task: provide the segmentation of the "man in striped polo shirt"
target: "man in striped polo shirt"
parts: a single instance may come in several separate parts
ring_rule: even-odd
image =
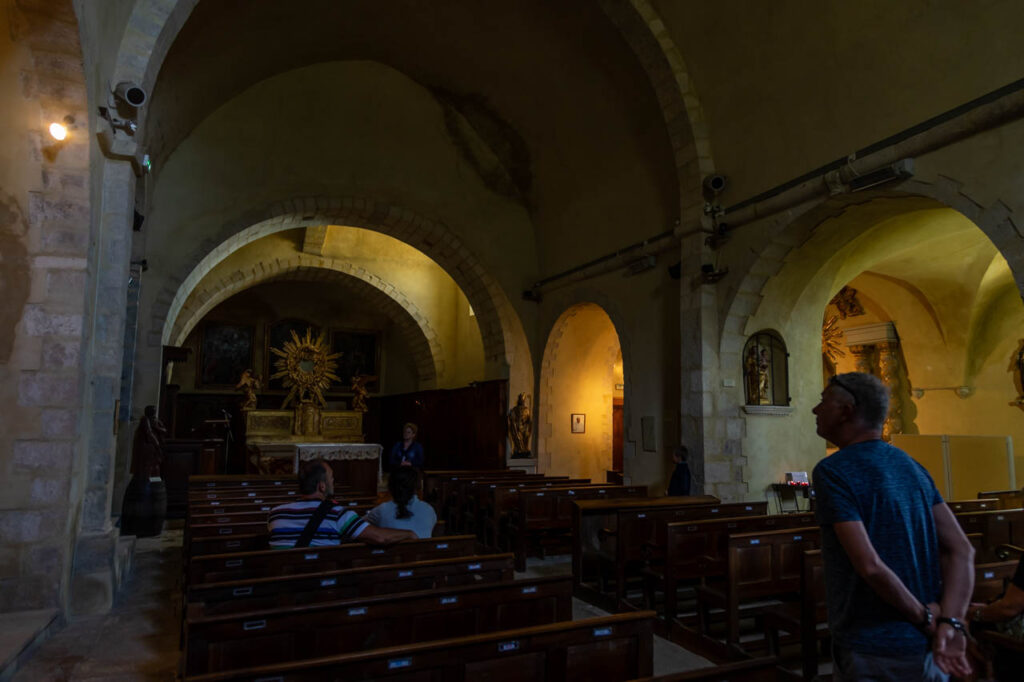
[[[334,490],[333,470],[325,460],[314,460],[304,467],[299,476],[299,491],[302,495],[298,499],[276,507],[269,512],[268,521],[271,548],[293,548],[323,502],[333,498]],[[412,531],[380,528],[368,523],[354,511],[334,503],[326,511],[306,546],[328,546],[353,541],[364,542],[370,544],[390,544],[418,537]]]

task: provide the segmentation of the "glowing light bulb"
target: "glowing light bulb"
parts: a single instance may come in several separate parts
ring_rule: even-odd
[[[61,141],[65,139],[68,131],[66,127],[60,123],[54,122],[49,127],[49,132],[54,139]]]

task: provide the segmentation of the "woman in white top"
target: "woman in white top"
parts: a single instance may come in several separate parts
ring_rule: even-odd
[[[437,519],[435,511],[431,505],[418,499],[416,492],[419,487],[419,471],[413,467],[397,467],[390,474],[388,486],[392,499],[377,506],[368,513],[365,520],[376,527],[411,530],[421,539],[431,537]]]

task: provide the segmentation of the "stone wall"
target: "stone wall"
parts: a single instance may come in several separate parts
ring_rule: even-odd
[[[6,2],[0,18],[0,168],[0,280],[4,294],[0,307],[0,492],[0,611],[60,606],[66,603],[82,490],[74,485],[75,462],[85,454],[79,415],[87,386],[81,368],[82,346],[88,339],[85,296],[90,239],[90,205],[88,107],[77,21],[70,0]],[[77,126],[63,143],[57,143],[46,132],[50,122],[73,116]]]

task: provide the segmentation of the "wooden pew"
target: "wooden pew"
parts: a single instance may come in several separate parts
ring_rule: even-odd
[[[376,547],[358,543],[348,543],[335,546],[291,549],[274,549],[255,552],[209,555],[193,558],[187,568],[187,585],[240,580],[336,570],[360,566],[418,561],[436,558],[470,556],[480,552],[475,536],[450,536],[441,540],[432,538],[407,541],[384,547]]]
[[[646,500],[647,486],[621,486],[602,484],[579,486],[559,486],[542,489],[522,489],[517,496],[517,507],[509,516],[508,531],[516,556],[516,566],[518,571],[524,571],[531,539],[562,537],[571,548],[574,503],[578,500],[607,499],[624,500]]]
[[[665,621],[669,624],[678,612],[677,597],[679,585],[715,578],[725,577],[728,573],[729,536],[741,533],[783,530],[810,526],[814,521],[812,513],[805,512],[797,514],[770,515],[696,519],[689,521],[668,523],[665,527],[666,543],[665,560],[661,566],[653,566],[645,570],[645,600],[650,607],[656,602],[655,594],[659,589],[664,593]]]
[[[975,578],[974,589],[971,602],[991,602],[1001,596],[1005,590],[1007,584],[1014,574],[1019,563],[1017,559],[1012,560],[975,564]]]
[[[1000,509],[1014,509],[1024,507],[1024,490],[1018,489],[1013,490],[991,491],[978,492],[978,499],[989,498],[994,498],[999,500]]]
[[[506,469],[496,469],[492,470],[428,470],[423,472],[423,500],[435,505],[440,498],[442,485],[444,481],[466,476],[473,477],[483,475],[489,475],[497,477],[524,473],[521,471]]]
[[[781,530],[731,535],[728,540],[727,575],[724,581],[699,586],[696,591],[698,610],[698,631],[706,636],[710,634],[711,608],[724,609],[727,626],[726,645],[732,647],[739,646],[741,608],[745,602],[792,597],[800,593],[802,557],[804,551],[820,546],[820,529],[815,526]],[[762,613],[767,608],[763,606],[751,610],[751,614]]]
[[[518,491],[524,489],[576,486],[581,487],[598,487],[605,484],[596,484],[587,479],[545,479],[537,481],[506,481],[470,484],[465,489],[464,500],[459,511],[461,525],[463,532],[476,534],[485,542],[487,529],[497,526],[504,526],[504,516],[511,512],[515,507],[513,500],[518,498],[507,491]]]
[[[584,500],[576,503],[573,514],[573,528],[572,532],[574,585],[578,591],[587,577],[595,572],[587,570],[601,558],[612,561],[618,570],[618,527],[620,514],[650,514],[654,512],[676,512],[687,513],[686,509],[698,505],[710,505],[721,504],[719,499],[709,495],[698,496],[649,498],[642,500]],[[623,543],[624,549],[633,543],[629,536]],[[600,598],[601,594],[591,595]]]
[[[993,560],[996,547],[1005,544],[1024,544],[1024,509],[1011,509],[1007,510],[993,510],[957,513],[955,517],[963,530],[966,534],[981,533],[983,537],[983,550],[976,559],[985,562]]]
[[[190,675],[396,646],[572,620],[571,579],[565,576],[443,588],[426,592],[413,592],[216,617],[189,620],[186,627],[185,674]]]
[[[434,682],[472,682],[478,680],[599,680],[612,682],[650,676],[653,664],[653,615],[650,611],[551,624],[336,656],[187,677],[196,682],[220,680],[255,680],[293,682],[331,679],[340,682],[363,680],[430,680]]]
[[[975,500],[955,500],[947,501],[948,506],[955,513],[970,512],[1002,509],[999,498],[980,498]]]
[[[511,580],[513,576],[513,556],[509,554],[468,556],[374,566],[246,580],[190,585],[186,593],[189,617],[194,618],[233,613],[401,592],[431,589],[443,586]]]
[[[826,592],[824,578],[824,566],[820,550],[803,551],[800,585],[800,600],[796,603],[785,603],[772,608],[764,614],[765,637],[768,644],[768,653],[773,656],[780,656],[780,633],[799,634],[802,676],[804,680],[812,680],[818,675],[819,644],[828,634]]]
[[[461,530],[462,516],[464,510],[472,504],[469,498],[469,493],[475,486],[493,483],[508,483],[515,482],[530,483],[543,486],[556,481],[567,481],[569,477],[549,477],[542,474],[521,474],[517,476],[504,476],[499,478],[485,477],[472,477],[457,478],[443,483],[443,498],[442,505],[439,515],[445,519],[454,530]]]
[[[269,475],[247,474],[235,475],[223,474],[221,475],[191,475],[188,479],[188,487],[190,491],[230,487],[295,487],[297,483],[297,475]]]
[[[767,657],[720,665],[684,672],[645,678],[633,682],[782,682],[792,679],[792,675],[778,665],[777,659],[773,657]],[[808,681],[812,678],[804,678]]]

